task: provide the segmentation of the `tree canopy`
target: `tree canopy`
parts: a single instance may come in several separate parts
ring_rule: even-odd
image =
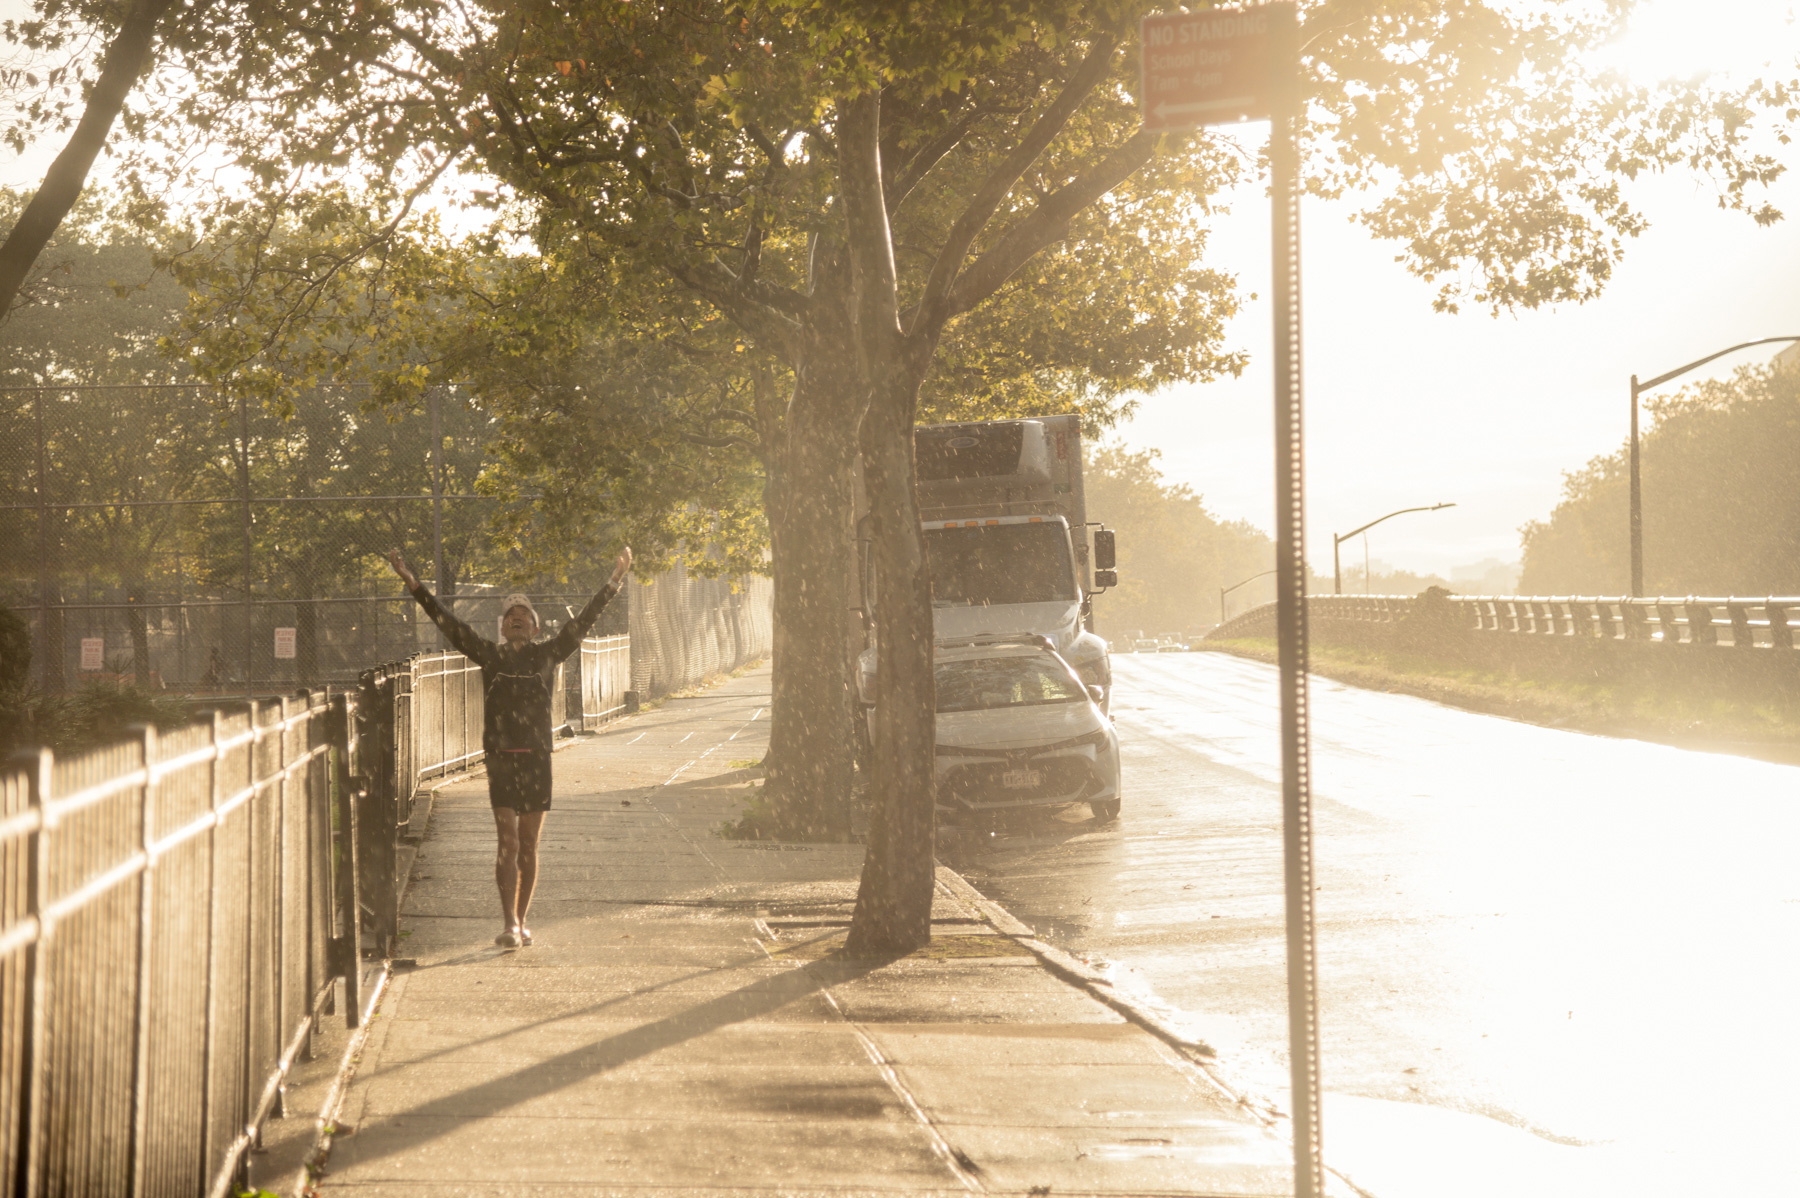
[[[1641,439],[1645,590],[1651,595],[1800,595],[1800,507],[1794,486],[1800,466],[1800,370],[1745,366],[1729,380],[1697,383],[1666,397],[1645,397],[1651,423]],[[1596,458],[1565,477],[1562,500],[1547,519],[1523,527],[1524,564],[1519,590],[1526,594],[1622,595],[1629,593],[1628,447]]]

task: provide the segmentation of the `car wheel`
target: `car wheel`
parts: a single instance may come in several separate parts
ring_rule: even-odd
[[[1089,805],[1094,817],[1101,820],[1110,820],[1115,819],[1119,816],[1121,808],[1121,799],[1115,798],[1108,800],[1100,800],[1090,801]]]

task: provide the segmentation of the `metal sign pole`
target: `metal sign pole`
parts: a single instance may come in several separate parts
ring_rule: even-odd
[[[1268,7],[1270,22],[1272,221],[1277,506],[1278,612],[1291,1095],[1296,1198],[1319,1198],[1324,1188],[1321,1129],[1308,727],[1307,638],[1299,245],[1298,48],[1295,9],[1288,3]]]

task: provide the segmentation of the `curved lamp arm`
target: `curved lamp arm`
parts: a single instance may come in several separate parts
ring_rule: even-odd
[[[1392,512],[1344,534],[1334,534],[1334,542],[1339,543],[1345,540],[1358,535],[1386,520],[1402,514],[1421,511],[1432,511],[1458,506],[1454,503],[1440,503],[1435,505],[1407,508]]]

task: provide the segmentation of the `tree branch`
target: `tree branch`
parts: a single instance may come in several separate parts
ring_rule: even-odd
[[[1126,180],[1152,157],[1158,134],[1141,129],[1089,172],[1057,190],[1009,230],[962,273],[943,305],[943,320],[971,310],[995,292],[1036,253],[1065,236],[1072,218]]]
[[[879,143],[880,111],[879,92],[868,91],[839,106],[838,134],[840,190],[845,203],[847,243],[853,274],[858,343],[867,379],[879,366],[895,362],[901,336],[897,303],[897,273],[892,250],[892,238],[883,193]]]
[[[891,180],[884,183],[890,215],[898,211],[910,194],[944,156],[961,143],[978,120],[990,110],[977,104],[950,126],[931,139],[912,156]]]
[[[43,181],[0,247],[0,321],[8,313],[31,268],[81,194],[90,170],[129,94],[152,58],[156,27],[173,0],[138,0],[130,6],[108,49],[81,118],[65,146],[47,170]],[[195,9],[207,8],[209,0],[196,0]]]
[[[1109,71],[1117,40],[1109,34],[1097,39],[1060,93],[1006,158],[983,182],[952,227],[932,269],[916,311],[914,330],[938,329],[951,314],[947,304],[968,251],[1012,188],[1057,136],[1075,111]]]

